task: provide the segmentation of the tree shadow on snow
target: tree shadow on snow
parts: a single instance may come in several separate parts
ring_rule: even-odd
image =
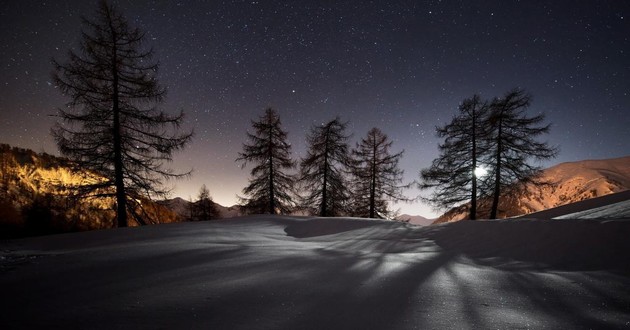
[[[621,262],[605,254],[627,246],[617,240],[627,233],[625,226],[601,227],[585,222],[584,228],[561,227],[549,230],[525,221],[519,226],[480,222],[417,227],[399,223],[331,221],[285,218],[271,220],[261,217],[248,220],[219,221],[212,225],[172,226],[173,231],[154,241],[152,233],[137,234],[143,237],[129,253],[121,253],[132,246],[95,244],[98,248],[50,257],[0,276],[4,290],[1,307],[5,312],[0,320],[3,324],[24,328],[54,324],[59,327],[122,328],[302,329],[348,328],[353,329],[476,328],[602,328],[627,326],[630,307],[629,278]],[[599,241],[587,234],[605,235],[609,247],[579,248],[580,243],[590,247]],[[557,244],[558,233],[568,229]],[[579,242],[567,247],[569,239]],[[578,257],[563,254],[573,251]],[[319,222],[323,228],[312,227]]]

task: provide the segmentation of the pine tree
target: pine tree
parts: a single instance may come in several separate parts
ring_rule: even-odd
[[[398,165],[404,151],[392,154],[390,150],[393,143],[379,128],[372,128],[368,133],[366,138],[362,139],[352,151],[352,170],[354,181],[354,189],[353,193],[355,200],[353,205],[355,209],[354,213],[358,216],[373,218],[387,218],[390,214],[387,201],[406,201],[407,199],[402,192],[408,185],[401,185],[403,172]]]
[[[513,187],[516,182],[521,186],[526,183],[542,184],[536,181],[536,177],[541,171],[541,167],[530,164],[528,161],[531,157],[538,161],[547,160],[555,157],[559,150],[545,142],[536,141],[538,137],[549,132],[550,124],[542,125],[545,119],[544,113],[528,118],[526,111],[531,103],[531,95],[521,90],[515,89],[505,94],[504,98],[492,100],[489,127],[491,127],[491,147],[494,154],[491,164],[490,172],[493,177],[493,198],[490,219],[496,219],[498,212],[499,200],[505,188]]]
[[[201,221],[205,221],[214,219],[219,218],[220,214],[216,206],[211,197],[208,189],[204,183],[200,189],[196,202],[192,205],[192,209],[193,213],[191,217],[194,220]]]
[[[252,121],[253,133],[247,133],[249,143],[245,143],[236,161],[241,162],[243,168],[250,162],[255,164],[252,170],[248,186],[243,189],[244,194],[250,196],[249,198],[240,197],[241,202],[249,213],[285,214],[290,212],[294,204],[293,197],[293,190],[294,178],[284,171],[295,168],[295,163],[291,158],[291,146],[287,141],[287,132],[282,129],[281,120],[275,110],[268,108],[258,121]]]
[[[115,196],[117,208],[117,226],[123,227],[128,225],[128,210],[140,224],[145,222],[136,211],[141,206],[138,201],[139,196],[162,196],[168,191],[161,187],[163,179],[183,176],[163,167],[163,163],[171,161],[173,152],[182,148],[190,141],[192,133],[182,133],[177,132],[183,119],[183,113],[172,116],[156,109],[156,105],[162,102],[166,92],[158,83],[156,77],[158,66],[152,62],[152,50],[143,50],[144,34],[139,29],[130,27],[123,15],[103,0],[97,11],[95,20],[84,19],[84,31],[79,54],[70,50],[67,64],[52,60],[55,68],[53,80],[62,93],[71,99],[66,108],[58,110],[58,116],[63,120],[52,128],[52,133],[62,154],[68,157],[81,167],[100,173],[106,177],[106,181],[83,187],[90,191],[100,191],[99,196]],[[105,193],[110,187],[116,193]]]
[[[482,101],[477,94],[470,98],[463,101],[459,108],[459,114],[453,118],[449,124],[436,128],[437,136],[444,139],[443,143],[438,146],[440,154],[432,163],[430,167],[421,171],[421,189],[433,189],[432,196],[424,199],[439,209],[449,208],[466,201],[470,201],[469,219],[476,219],[477,211],[478,185],[478,173],[488,152],[487,143],[487,116],[489,108],[488,102]]]
[[[345,175],[349,154],[347,141],[350,137],[346,132],[347,123],[341,122],[339,118],[335,119],[321,126],[313,126],[307,138],[307,143],[309,147],[306,157],[301,160],[300,167],[300,180],[308,195],[304,199],[303,204],[310,208],[317,207],[317,212],[321,217],[332,216],[337,216],[345,214],[349,195],[348,185]]]

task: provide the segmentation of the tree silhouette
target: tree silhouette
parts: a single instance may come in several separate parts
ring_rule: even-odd
[[[343,215],[346,211],[349,194],[348,183],[345,177],[345,173],[348,162],[349,153],[347,141],[350,137],[345,131],[348,123],[341,122],[339,118],[335,119],[321,126],[313,126],[307,137],[308,149],[306,157],[301,160],[300,167],[300,179],[307,193],[302,203],[308,207],[317,206],[319,215],[323,217]]]
[[[143,49],[144,35],[139,29],[130,27],[123,15],[103,0],[99,5],[95,20],[83,19],[84,28],[79,52],[69,51],[67,64],[53,60],[55,69],[53,80],[64,95],[69,96],[71,100],[65,109],[58,109],[58,115],[62,121],[53,127],[52,133],[62,154],[68,157],[81,167],[103,174],[107,180],[82,187],[101,196],[114,196],[116,200],[117,226],[123,227],[128,225],[128,210],[140,224],[145,222],[136,211],[140,207],[139,196],[163,196],[168,191],[162,187],[163,179],[180,177],[188,173],[179,174],[163,167],[163,163],[171,161],[173,152],[183,148],[192,137],[192,133],[179,133],[178,129],[183,119],[183,113],[172,116],[156,109],[156,105],[162,102],[166,92],[158,83],[156,77],[158,65],[152,62],[152,50]]]
[[[355,209],[354,213],[359,216],[374,218],[385,218],[391,213],[388,209],[387,201],[404,201],[408,199],[402,195],[403,189],[409,185],[401,185],[403,172],[399,167],[399,163],[404,151],[392,154],[390,150],[393,143],[379,128],[372,128],[352,152],[353,161],[352,170],[354,181],[354,189],[353,193],[355,200],[353,204]]]
[[[284,171],[295,168],[295,163],[291,158],[291,146],[287,141],[287,132],[282,129],[281,120],[275,110],[268,108],[258,121],[252,121],[253,133],[247,133],[249,143],[245,143],[236,161],[241,162],[243,168],[250,162],[255,164],[251,171],[251,176],[248,186],[243,189],[244,194],[250,198],[240,197],[241,203],[249,213],[285,214],[290,212],[294,204],[292,189],[295,179]]]
[[[488,153],[487,140],[489,103],[481,100],[478,94],[470,98],[463,101],[459,108],[459,114],[452,119],[450,123],[440,127],[436,127],[437,136],[445,141],[438,145],[440,154],[432,163],[430,167],[421,171],[420,189],[433,189],[432,195],[424,199],[439,209],[445,209],[470,200],[469,218],[475,220],[477,215],[478,177],[477,172]]]
[[[211,197],[208,189],[205,184],[200,188],[197,200],[192,206],[193,213],[191,217],[193,221],[194,220],[201,221],[205,221],[214,219],[219,218],[220,214],[216,206]]]
[[[488,121],[491,129],[490,138],[491,148],[494,153],[490,169],[493,179],[493,197],[490,218],[494,220],[497,216],[499,201],[503,190],[517,182],[521,184],[530,183],[539,183],[535,179],[542,169],[538,166],[532,165],[528,161],[531,157],[538,161],[550,159],[557,155],[558,149],[545,142],[540,142],[536,139],[541,135],[549,132],[550,124],[542,125],[545,119],[544,113],[529,118],[525,112],[531,103],[531,95],[522,90],[514,89],[505,94],[503,98],[493,100]]]

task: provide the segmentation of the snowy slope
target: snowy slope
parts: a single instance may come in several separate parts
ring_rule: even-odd
[[[630,221],[558,220],[530,220],[461,222],[425,227],[414,226],[398,222],[358,219],[252,216],[227,220],[172,224],[58,235],[0,242],[0,323],[5,328],[62,328],[135,329],[139,328],[260,329],[498,329],[520,328],[551,329],[623,328],[630,326],[630,263]]]
[[[630,218],[630,190],[625,191],[569,204],[546,210],[525,215],[521,217],[543,219],[621,219]]]
[[[593,209],[581,211],[553,218],[556,219],[609,219],[630,218],[630,199],[624,201],[601,207]]]
[[[627,190],[630,190],[630,156],[620,158],[600,160],[591,160],[563,163],[544,170],[540,179],[544,182],[553,183],[539,187],[529,184],[523,193],[504,195],[499,206],[499,217],[512,217],[531,213]],[[437,223],[460,220],[467,217],[468,204],[454,209],[446,213],[438,219]],[[481,200],[479,208],[479,218],[487,217],[489,213],[490,200]]]

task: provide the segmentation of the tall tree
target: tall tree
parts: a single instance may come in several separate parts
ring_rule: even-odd
[[[406,185],[401,185],[403,172],[399,167],[399,163],[404,151],[392,154],[390,150],[393,143],[379,128],[372,128],[352,152],[353,161],[352,170],[354,181],[355,209],[355,213],[360,216],[366,216],[372,218],[386,218],[390,213],[387,201],[404,201],[408,199],[402,193]]]
[[[527,161],[532,158],[538,161],[547,160],[555,157],[559,150],[545,142],[541,142],[537,140],[540,136],[549,132],[550,124],[543,125],[545,118],[544,113],[528,118],[526,111],[531,103],[531,95],[522,90],[514,89],[505,94],[503,98],[492,100],[489,124],[491,128],[491,145],[494,155],[490,170],[494,179],[493,199],[490,218],[496,219],[500,197],[503,189],[517,183],[521,184],[530,183],[540,183],[535,180],[542,168],[531,164]]]
[[[294,203],[293,196],[294,177],[285,172],[296,167],[291,157],[291,146],[287,141],[287,132],[283,130],[279,116],[275,110],[268,108],[258,121],[252,121],[253,133],[247,133],[249,143],[245,143],[236,161],[241,163],[244,168],[249,161],[256,164],[251,171],[251,177],[248,186],[243,189],[244,194],[251,197],[248,198],[241,197],[241,201],[249,213],[285,214],[290,212]]]
[[[197,201],[192,205],[192,220],[205,221],[215,219],[219,217],[219,212],[216,206],[211,197],[208,189],[204,183],[200,189],[197,197]]]
[[[346,132],[347,122],[341,122],[339,118],[335,119],[321,126],[313,126],[307,137],[308,149],[306,157],[301,160],[300,167],[300,180],[308,193],[302,202],[309,207],[317,206],[319,215],[323,217],[344,215],[349,194],[348,184],[345,175],[346,168],[348,164],[349,152],[347,141],[350,137]]]
[[[95,171],[105,176],[107,180],[83,187],[92,192],[98,191],[100,196],[115,196],[117,208],[117,226],[123,227],[128,225],[128,210],[140,224],[145,222],[136,211],[139,206],[138,197],[144,195],[163,195],[168,191],[162,187],[163,179],[180,177],[188,173],[179,174],[163,167],[163,162],[170,162],[174,151],[182,149],[191,139],[192,133],[178,133],[184,113],[172,116],[156,109],[156,105],[162,102],[166,92],[158,83],[156,78],[158,66],[152,59],[153,51],[143,48],[144,34],[139,29],[130,27],[126,19],[117,9],[102,0],[99,5],[94,20],[83,19],[84,28],[79,52],[69,51],[67,63],[54,62],[53,80],[63,94],[71,98],[66,108],[57,110],[62,122],[53,126],[52,133],[61,152],[82,167]]]
[[[433,189],[432,195],[425,199],[431,204],[440,209],[452,207],[463,202],[470,201],[469,218],[475,220],[477,215],[478,177],[479,170],[488,152],[487,142],[487,116],[489,107],[488,102],[482,101],[478,94],[464,100],[459,107],[459,112],[450,123],[440,127],[436,127],[437,136],[444,139],[443,143],[438,145],[440,154],[432,163],[430,167],[421,171],[420,189]]]

